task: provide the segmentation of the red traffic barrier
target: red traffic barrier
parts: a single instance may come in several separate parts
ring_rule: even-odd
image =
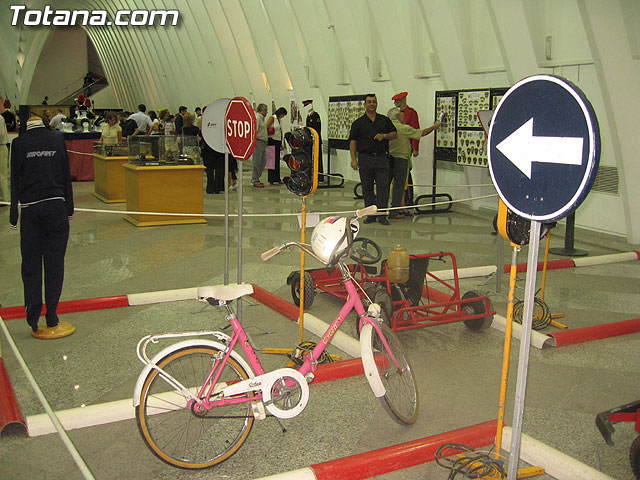
[[[21,425],[26,433],[26,423],[20,409],[13,389],[2,357],[0,357],[0,433],[9,425]]]
[[[460,443],[474,449],[494,443],[497,423],[495,419],[487,422],[396,445],[354,455],[310,466],[318,480],[359,480],[414,466],[434,460],[437,451],[444,443]]]
[[[554,339],[556,347],[561,346],[580,343],[617,336],[640,332],[640,318],[637,318],[628,320],[587,327],[566,330],[547,334]]]

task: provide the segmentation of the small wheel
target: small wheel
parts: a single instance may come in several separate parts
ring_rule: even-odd
[[[640,435],[634,439],[631,445],[630,450],[629,459],[632,471],[636,479],[640,480]]]
[[[386,289],[382,288],[378,288],[374,295],[373,301],[381,306],[381,316],[385,323],[390,329],[392,325],[391,319],[393,312],[393,302],[391,296]]]
[[[382,250],[374,241],[363,237],[353,239],[351,255],[350,258],[358,263],[366,265],[372,265],[377,263],[382,257]]]
[[[383,407],[392,418],[401,424],[412,424],[417,420],[419,401],[414,373],[412,367],[396,334],[387,326],[387,325],[381,324],[380,330],[389,348],[386,348],[382,338],[376,329],[372,327],[371,336],[371,348],[365,353],[370,355],[369,361],[375,363],[377,374],[384,387],[385,392],[379,399]]]
[[[493,320],[493,315],[486,315],[488,316],[463,321],[464,325],[471,330],[476,331],[482,330],[490,326]],[[478,300],[473,302],[469,302],[461,305],[461,309],[465,311],[468,314],[478,314],[482,313],[486,310],[484,301]],[[462,299],[481,297],[480,293],[473,291],[468,291],[463,295]]]
[[[392,293],[392,298],[394,302],[403,302],[402,306],[394,312],[396,315],[396,319],[397,325],[405,325],[411,322],[411,315],[409,311],[405,311],[399,314],[399,309],[412,306],[408,298],[408,295],[406,290],[407,288],[405,284],[391,283]]]
[[[304,309],[310,308],[313,303],[315,295],[315,286],[311,276],[308,272],[304,272]],[[300,277],[299,272],[296,272],[291,280],[291,291],[293,300],[296,306],[300,307]]]
[[[187,469],[198,469],[210,467],[224,461],[236,452],[246,440],[252,427],[254,420],[250,402],[244,402],[202,411],[191,407],[190,397],[167,382],[157,369],[152,369],[143,383],[140,404],[135,408],[138,427],[145,442],[152,452],[169,465]],[[170,353],[156,365],[193,392],[199,389],[210,373],[216,359],[224,353],[212,346],[202,345],[188,347]],[[249,378],[249,373],[232,358],[228,358],[220,374],[219,382],[229,384]],[[249,398],[255,395],[251,392],[240,395]]]
[[[361,183],[357,183],[354,188],[353,190],[354,194],[354,199],[362,199],[364,198],[362,192],[362,185]]]

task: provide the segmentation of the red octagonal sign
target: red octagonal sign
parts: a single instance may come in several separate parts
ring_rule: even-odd
[[[252,154],[254,150],[256,142],[256,119],[252,108],[247,99],[243,97],[236,97],[231,100],[227,106],[225,114],[225,125],[226,143],[229,151],[234,158],[241,161],[248,159]]]

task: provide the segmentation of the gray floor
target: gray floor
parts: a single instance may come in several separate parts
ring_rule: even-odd
[[[251,479],[443,432],[496,418],[504,336],[495,329],[471,333],[461,323],[400,333],[418,376],[421,412],[415,426],[401,427],[388,418],[362,378],[350,378],[311,387],[311,401],[301,416],[285,422],[289,432],[282,434],[273,418],[257,423],[240,451],[220,466],[196,472],[178,470],[164,464],[146,449],[133,420],[73,431],[69,435],[97,478],[156,479],[174,478],[205,479]],[[631,423],[617,424],[613,447],[607,446],[594,425],[596,413],[640,398],[638,381],[640,334],[570,346],[531,351],[524,428],[525,433],[619,480],[633,479],[627,458],[629,447],[636,434]],[[78,212],[72,221],[62,301],[222,283],[224,266],[224,227],[222,218],[209,219],[207,224],[136,228],[116,214]],[[69,314],[62,317],[78,327],[73,336],[55,341],[33,340],[23,319],[5,322],[54,411],[130,397],[141,366],[134,353],[137,340],[150,332],[224,326],[221,312],[192,301]],[[553,311],[567,314],[562,321],[572,328],[639,317],[640,261],[549,272],[545,299]],[[361,233],[381,245],[385,256],[395,244],[401,244],[411,253],[453,251],[461,268],[495,264],[498,237],[491,235],[493,212],[475,212],[457,204],[450,213],[392,221],[391,226],[363,225]],[[300,235],[296,218],[268,215],[298,211],[301,202],[283,187],[269,186],[262,190],[246,186],[244,198],[245,213],[266,215],[244,218],[243,278],[290,300],[286,277],[299,261],[298,253],[285,253],[264,265],[259,252]],[[73,479],[82,477],[57,434],[33,438],[6,434],[0,441],[0,479],[30,478]],[[264,306],[250,302],[243,307],[243,321],[260,347],[292,347],[297,341],[297,326]],[[0,208],[0,301],[3,306],[21,305],[19,234],[8,229],[8,209]],[[3,356],[24,415],[28,416],[44,412],[3,336],[1,343]],[[309,211],[328,212],[350,210],[359,205],[349,184],[345,189],[318,190],[308,201]],[[635,249],[620,238],[577,230],[576,246],[597,255]],[[507,276],[498,295],[493,277],[462,280],[461,291],[476,290],[488,295],[501,315],[506,316]],[[388,479],[446,478],[448,472],[432,463],[378,477]],[[122,210],[124,205],[106,205],[92,197],[93,183],[74,183],[76,207]],[[318,294],[309,312],[328,321],[340,306],[338,300],[326,294]],[[513,345],[506,421],[511,424],[518,344]],[[224,195],[206,195],[205,212],[224,212]],[[231,280],[236,280],[237,226],[232,221]],[[269,369],[286,363],[283,357],[260,356]],[[553,233],[552,246],[562,246],[562,228]],[[353,335],[355,319],[346,320],[343,330]],[[447,266],[433,261],[430,270],[441,270]],[[236,210],[237,193],[231,193],[232,211]],[[505,244],[504,259],[508,263],[511,255]],[[526,262],[526,247],[518,259]],[[525,286],[521,273],[518,287]]]

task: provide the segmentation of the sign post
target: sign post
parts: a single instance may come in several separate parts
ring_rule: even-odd
[[[229,175],[228,168],[228,150],[226,145],[225,124],[225,113],[230,100],[226,98],[222,98],[213,102],[206,107],[203,113],[202,124],[202,135],[204,140],[211,148],[217,152],[225,154],[225,217],[224,221],[225,229],[225,260],[224,283],[226,286],[229,282],[229,201],[227,180]]]
[[[234,97],[228,104],[225,111],[224,124],[226,143],[229,152],[239,161],[238,190],[238,264],[237,283],[242,283],[242,223],[243,201],[243,161],[249,158],[253,153],[256,143],[257,128],[255,114],[250,104],[246,98],[242,97]],[[242,315],[241,302],[237,303],[237,316],[241,321]]]
[[[584,200],[594,181],[600,158],[600,142],[598,122],[592,106],[580,89],[566,79],[550,75],[535,75],[521,80],[506,93],[495,111],[489,132],[488,147],[489,170],[499,196],[512,211],[531,221],[531,226],[518,371],[512,428],[512,436],[508,469],[508,480],[516,480],[519,461],[535,291],[540,229],[541,222],[550,222],[566,217]]]

